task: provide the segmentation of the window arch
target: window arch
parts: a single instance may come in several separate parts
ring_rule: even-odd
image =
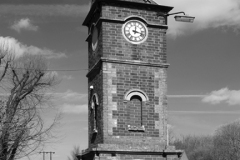
[[[95,102],[96,105],[100,105],[99,104],[98,96],[95,92],[92,97],[92,100],[90,101]]]
[[[149,100],[149,99],[146,93],[143,91],[139,89],[133,89],[129,91],[125,94],[124,99],[125,100],[130,101],[133,96],[139,96],[143,102],[145,102]]]

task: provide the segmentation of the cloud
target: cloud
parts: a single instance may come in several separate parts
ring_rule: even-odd
[[[35,5],[31,4],[27,5],[11,5],[5,4],[1,5],[0,6],[0,15],[6,15],[25,16],[61,16],[80,17],[85,16],[89,10],[90,6],[91,5]]]
[[[83,103],[83,99],[85,104],[85,100],[87,103],[87,97],[88,95],[86,94],[78,93],[71,90],[67,90],[66,92],[59,93],[55,93],[56,96],[62,100],[67,101],[72,101],[70,102],[77,101],[82,101]]]
[[[240,1],[238,0],[220,0],[222,1],[216,0],[180,0],[182,1],[176,0],[155,0],[158,4],[162,5],[166,5],[173,6],[174,10],[170,13],[176,12],[183,11],[190,16],[192,16],[196,17],[195,21],[192,25],[191,23],[175,22],[173,16],[169,17],[169,29],[168,34],[174,37],[199,31],[210,28],[231,28],[235,31],[239,31],[240,29]]]
[[[71,104],[63,104],[62,109],[62,111],[63,113],[74,114],[87,113],[88,109],[88,105],[86,104],[81,105]]]
[[[171,98],[201,98],[205,96],[206,95],[169,95],[166,97]]]
[[[71,80],[75,78],[71,75],[63,75],[62,78],[67,80]]]
[[[48,71],[45,75],[45,77],[52,78],[60,76],[59,75],[57,71]],[[49,93],[47,94],[51,94],[53,93]]]
[[[202,102],[213,104],[218,104],[224,102],[230,105],[240,105],[240,90],[230,90],[227,88],[222,88],[222,89],[215,91],[213,91],[207,95],[202,99]]]
[[[212,115],[213,114],[223,114],[227,115],[225,114],[231,114],[229,115],[233,114],[231,115],[240,114],[240,111],[167,111],[171,114],[183,114],[185,115],[190,114],[188,115],[193,114],[208,114]]]
[[[8,56],[13,56],[16,58],[18,58],[24,55],[25,54],[38,55],[42,55],[49,59],[57,58],[61,58],[66,57],[66,54],[61,52],[56,52],[52,50],[45,48],[42,49],[35,46],[28,46],[21,43],[17,40],[15,38],[9,37],[0,37],[0,51],[3,52],[10,51],[8,55]],[[11,55],[10,54],[11,52]]]
[[[83,94],[71,91],[72,90],[69,90],[63,93],[62,94],[62,98],[66,100],[72,100],[70,101],[80,100],[82,98],[87,98],[87,94]]]
[[[33,25],[29,18],[23,18],[25,19],[20,19],[20,20],[15,22],[11,27],[11,28],[19,33],[21,32],[21,30],[36,31],[38,30],[38,26]]]

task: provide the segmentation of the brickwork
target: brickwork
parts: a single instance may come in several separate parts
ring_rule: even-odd
[[[104,126],[104,130],[108,130],[108,134],[104,135],[104,142],[111,143],[140,143],[159,144],[163,145],[166,143],[165,139],[166,133],[164,126],[165,121],[164,106],[166,100],[159,94],[165,94],[166,88],[166,76],[166,69],[148,66],[131,65],[112,63],[108,63],[103,66],[109,66],[104,69],[104,79],[108,79],[105,81],[103,81],[104,85],[104,95],[107,99],[106,104],[106,110],[108,110],[108,120],[106,120],[108,126]],[[134,119],[132,116],[130,119],[129,111],[132,107],[129,107],[129,102],[124,101],[124,96],[130,89],[139,89],[145,92],[149,97],[149,102],[141,102],[142,111],[139,106],[137,113],[142,114],[141,119],[140,115],[136,115],[137,118],[138,116],[142,121],[135,123],[128,120]],[[142,125],[146,128],[144,132],[132,132],[128,130],[128,125],[133,125],[138,126]]]
[[[126,41],[122,35],[122,23],[107,22],[103,22],[102,27],[102,47],[103,57],[108,57],[117,59],[121,59],[123,57],[128,60],[140,60],[145,62],[154,63],[166,63],[166,38],[165,34],[167,29],[154,28],[148,27],[149,31],[149,35],[147,40],[144,44],[136,45],[132,44]],[[156,11],[151,11],[140,9],[136,7],[129,8],[129,6],[124,7],[120,6],[102,6],[102,18],[117,20],[121,20],[124,22],[127,18],[136,16],[141,18],[143,22],[150,24],[162,25],[166,24],[164,17],[156,17]]]
[[[89,89],[89,98],[88,115],[88,124],[89,142],[89,148],[93,144],[103,143],[103,124],[102,120],[103,116],[102,114],[103,106],[103,86],[98,84],[103,81],[103,76],[101,72],[98,72],[98,74],[95,74],[90,77],[89,76],[89,88],[90,88],[90,86],[93,86],[93,90],[91,90]],[[94,126],[94,121],[93,110],[91,107],[91,101],[94,94],[97,94],[98,98],[99,105],[97,106],[96,106],[98,114],[97,115],[96,119],[98,123],[97,130],[98,130],[97,137],[94,138],[93,136],[94,130],[93,132]]]
[[[124,20],[129,17],[141,17],[147,21],[147,23],[154,24],[162,25],[166,25],[165,17],[157,16],[157,12],[158,14],[159,10],[154,10],[150,9],[146,10],[146,8],[139,8],[139,7],[135,5],[129,6],[130,5],[126,6],[113,5],[109,6],[109,4],[102,6],[102,10],[101,14],[102,18],[110,19],[115,20]]]
[[[101,57],[109,57],[117,59],[124,57],[129,60],[139,60],[151,63],[166,63],[166,39],[165,32],[166,34],[166,29],[159,27],[149,27],[149,36],[146,43],[139,45],[133,45],[126,41],[122,35],[122,26],[124,22],[125,22],[127,18],[135,17],[139,17],[144,23],[157,25],[162,26],[166,25],[165,17],[161,17],[156,16],[157,11],[150,10],[140,9],[133,5],[132,8],[119,6],[114,6],[104,5],[102,7],[100,15],[98,14],[91,20],[96,23],[97,16],[99,18],[115,20],[122,21],[121,23],[109,22],[104,22],[100,25],[97,25],[99,32],[99,46],[97,52],[92,52],[90,42],[89,45],[89,68],[92,68]],[[89,35],[91,31],[91,27],[89,33]]]
[[[144,125],[142,123],[143,112],[142,114],[142,106],[143,108],[142,103],[143,103],[140,97],[138,96],[133,96],[131,100],[127,103],[126,112],[125,110],[126,116],[126,118],[130,126],[140,126]],[[118,117],[119,115],[119,113],[117,113],[117,110],[114,115],[114,116]]]
[[[88,57],[89,61],[88,66],[90,70],[98,61],[99,61],[102,56],[102,38],[101,39],[102,35],[102,27],[99,25],[97,25],[97,27],[99,31],[98,30],[99,34],[98,36],[99,38],[98,43],[101,44],[101,45],[98,45],[97,49],[94,53],[92,50],[92,47],[90,42],[88,45]],[[89,33],[90,35],[91,31],[91,29]]]
[[[138,45],[134,44],[131,44],[127,41],[126,41],[122,35],[122,24],[119,24],[107,22],[103,22],[102,37],[103,52],[102,57],[116,59],[122,59],[124,56],[124,59],[129,60],[137,60],[149,63],[166,63],[167,59],[166,58],[166,40],[165,31],[167,30],[162,29],[162,30],[154,28],[149,28],[149,38],[143,43]],[[155,37],[159,37],[156,40]]]
[[[96,140],[92,141],[92,136],[89,137],[91,143],[96,144],[106,143],[109,144],[120,143],[118,144],[126,143],[135,144],[133,143],[154,144],[158,144],[158,148],[162,148],[166,143],[166,121],[165,110],[166,104],[165,93],[167,85],[166,84],[166,58],[166,29],[162,28],[161,26],[166,24],[164,17],[156,17],[156,11],[149,9],[139,8],[133,5],[131,6],[121,6],[113,4],[109,5],[103,4],[101,8],[100,17],[104,19],[121,20],[121,23],[111,22],[103,22],[97,26],[99,29],[99,46],[97,51],[93,52],[89,49],[89,69],[93,69],[102,58],[117,60],[116,63],[106,62],[102,63],[102,71],[100,69],[99,73],[104,73],[100,76],[96,76],[94,80],[90,79],[89,83],[97,86],[96,91],[102,84],[102,91],[97,91],[99,95],[102,106],[99,107],[102,119],[100,119],[102,128],[97,135]],[[148,27],[148,38],[143,44],[132,44],[125,40],[122,34],[122,28],[123,24],[127,18],[136,16],[140,20],[147,24],[154,24],[159,27]],[[129,104],[130,102],[124,101],[124,96],[130,89],[139,89],[145,92],[149,98],[149,102],[141,102],[141,107],[136,108],[137,104]],[[142,131],[130,131],[128,126],[138,127],[142,127]],[[130,62],[127,64],[117,62],[119,60]],[[134,111],[138,110],[137,114],[134,119]],[[155,66],[163,63],[163,67],[157,67]],[[93,22],[98,16],[94,16]],[[90,115],[90,122],[92,118]]]

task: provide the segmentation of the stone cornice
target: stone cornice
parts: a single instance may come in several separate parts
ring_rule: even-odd
[[[99,156],[101,154],[113,154],[111,155],[116,156],[116,154],[120,154],[137,155],[163,155],[161,156],[166,157],[168,155],[176,155],[180,158],[184,152],[185,151],[179,150],[169,150],[165,149],[160,151],[127,151],[111,150],[107,150],[99,148],[91,148],[93,149],[83,152],[83,154],[81,155],[77,155],[78,159],[82,159],[82,157],[87,157],[95,155]]]
[[[101,17],[97,22],[97,23],[102,22],[110,22],[121,23],[122,24],[126,22],[126,20],[122,19],[115,19],[103,18]],[[158,28],[168,29],[168,26],[166,25],[164,25],[152,23],[147,22],[147,26],[149,27]],[[130,18],[132,19],[137,18],[138,19],[142,19],[140,17],[134,16]]]
[[[96,11],[96,9],[100,3],[107,2],[113,4],[120,4],[125,5],[123,4],[130,6],[128,5],[132,5],[144,8],[148,8],[156,11],[168,13],[169,12],[173,9],[173,7],[160,5],[153,4],[141,3],[136,2],[115,0],[116,1],[110,0],[95,0],[95,1],[92,5],[90,10],[87,16],[82,25],[87,26],[88,26],[90,21],[91,21],[92,17]]]

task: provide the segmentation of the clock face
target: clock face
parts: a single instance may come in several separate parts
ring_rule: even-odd
[[[145,24],[137,20],[131,20],[127,22],[123,25],[122,32],[123,30],[123,35],[127,41],[128,41],[134,44],[139,44],[143,42],[147,39],[148,33],[147,26],[146,28]]]
[[[96,26],[94,26],[94,28],[92,32],[92,44],[91,44],[93,52],[94,51],[96,51],[98,44],[98,30]]]

